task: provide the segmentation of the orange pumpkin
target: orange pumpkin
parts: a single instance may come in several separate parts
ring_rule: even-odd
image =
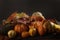
[[[36,16],[32,16],[31,19],[31,20],[40,21],[45,20],[40,17]]]
[[[40,36],[41,34],[41,36],[44,35],[45,31],[44,27],[43,26],[42,22],[37,22],[37,30]]]
[[[27,31],[28,28],[23,24],[17,24],[14,29],[16,32],[21,33],[24,31]]]
[[[9,22],[15,18],[17,13],[18,12],[15,12],[11,14],[7,19],[8,23]]]
[[[26,31],[25,31],[21,33],[21,37],[24,38],[25,38],[31,35],[28,34],[30,33]]]
[[[32,28],[37,28],[37,23],[36,25],[37,21],[31,22],[31,25],[29,27],[29,28],[34,27]]]

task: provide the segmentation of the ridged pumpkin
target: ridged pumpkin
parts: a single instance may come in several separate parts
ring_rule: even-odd
[[[23,24],[17,24],[14,29],[17,33],[22,33],[23,31],[27,31],[28,28]]]
[[[44,27],[43,26],[42,22],[37,22],[37,30],[40,36],[41,34],[41,36],[44,35],[45,31]]]

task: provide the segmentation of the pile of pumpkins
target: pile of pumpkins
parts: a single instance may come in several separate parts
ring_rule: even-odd
[[[30,36],[34,36],[38,33],[40,36],[44,35],[47,31],[47,27],[49,31],[47,32],[49,32],[53,29],[49,28],[53,26],[50,24],[55,23],[57,22],[54,20],[46,20],[42,14],[41,12],[35,12],[31,15],[33,16],[30,16],[23,12],[20,13],[16,12],[15,12],[13,13],[5,20],[4,19],[2,23],[3,27],[1,27],[0,32],[1,34],[8,35],[9,38],[13,38],[16,37],[17,34],[21,36],[19,37],[25,38]]]

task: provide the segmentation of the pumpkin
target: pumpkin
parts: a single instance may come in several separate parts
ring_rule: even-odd
[[[41,12],[34,12],[31,17],[31,20],[39,21],[38,20],[40,21],[45,20],[45,19]]]
[[[37,21],[33,21],[35,22],[31,22],[30,26],[28,27],[30,28],[34,27],[32,28],[37,28],[37,23],[36,25]]]
[[[17,24],[14,29],[17,33],[22,33],[23,31],[27,31],[28,28],[23,24]]]
[[[15,18],[17,14],[17,12],[15,12],[11,14],[7,19],[8,22],[9,20],[9,22],[14,19],[15,19]]]
[[[21,37],[24,38],[28,37],[29,36],[29,32],[25,31],[23,33],[22,31]]]
[[[44,35],[45,31],[44,27],[43,26],[42,22],[37,22],[37,30],[40,36],[41,34],[41,36]]]
[[[19,14],[20,18],[26,17],[24,18],[29,18],[29,14],[28,16],[25,12],[21,12],[20,16]]]
[[[8,30],[8,37],[10,38],[14,38],[16,36],[16,32],[14,30],[10,30],[9,32]]]

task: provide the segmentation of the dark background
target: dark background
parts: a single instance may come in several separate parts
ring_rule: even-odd
[[[3,19],[7,18],[11,13],[16,11],[21,12],[25,12],[30,15],[34,12],[37,11],[38,11],[42,12],[45,17],[48,18],[57,18],[55,19],[60,20],[60,0],[0,0],[0,21]]]

